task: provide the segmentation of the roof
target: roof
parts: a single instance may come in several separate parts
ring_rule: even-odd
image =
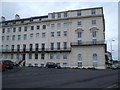
[[[26,20],[37,19],[44,18],[48,18],[48,15],[44,15],[46,16],[41,16],[31,17],[27,18],[17,19],[10,20],[2,21],[3,23],[6,22],[10,22],[17,21]]]
[[[26,18],[20,19],[16,19],[10,20],[2,21],[3,23],[6,22],[10,22],[17,21],[26,20],[37,19],[44,18],[48,18],[48,15],[43,15],[45,16],[39,16]],[[98,9],[102,9],[102,13],[103,11],[103,7],[96,7],[92,8],[89,8],[83,9],[71,10],[58,12],[52,12],[55,13],[68,12],[77,11],[81,10],[79,11],[85,10]],[[52,13],[48,13],[48,14],[52,14]]]
[[[67,12],[80,11],[85,10],[98,9],[103,9],[103,7],[96,7],[92,8],[87,8],[83,9],[71,10],[66,11],[54,12],[53,13],[58,13]],[[51,14],[52,14],[52,13],[48,13]]]

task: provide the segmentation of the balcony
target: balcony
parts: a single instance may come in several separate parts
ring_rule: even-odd
[[[46,51],[49,52],[70,52],[71,50],[70,46],[69,48],[47,48]]]
[[[81,43],[77,42],[71,42],[71,46],[85,46],[98,45],[104,45],[106,43],[103,41],[97,41],[95,42],[89,41],[87,42],[79,42]]]
[[[37,48],[35,49],[4,49],[0,50],[0,52],[5,53],[34,53],[47,52],[70,52],[71,50],[71,48],[58,48],[60,49],[55,48],[51,49],[52,48]]]

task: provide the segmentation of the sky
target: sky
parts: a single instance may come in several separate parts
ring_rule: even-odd
[[[82,9],[86,8],[99,7],[103,7],[105,22],[105,38],[107,45],[107,50],[111,52],[111,42],[112,44],[113,52],[112,50],[113,58],[114,60],[118,60],[118,2],[80,2],[82,1],[73,2],[73,0],[69,2],[67,0],[67,2],[62,0],[61,2],[46,2],[48,1],[44,2],[40,2],[42,1],[37,2],[31,1],[33,2],[27,2],[23,1],[17,2],[1,2],[0,5],[2,6],[1,13],[2,11],[1,15],[5,17],[8,20],[14,19],[15,18],[15,14],[21,15],[20,16],[20,18],[25,18],[39,16],[47,15],[49,13],[62,11],[71,10]],[[114,42],[111,40],[115,40]]]

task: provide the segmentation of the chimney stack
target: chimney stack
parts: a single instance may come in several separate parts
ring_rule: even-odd
[[[20,19],[20,17],[17,13],[15,16],[16,21],[18,19]]]
[[[3,21],[1,22],[5,21],[5,17],[2,16],[0,21]]]

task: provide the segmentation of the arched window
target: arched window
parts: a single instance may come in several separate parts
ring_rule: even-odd
[[[97,54],[95,52],[93,55],[93,61],[97,61]]]
[[[78,58],[77,56],[78,61],[82,61],[82,55],[80,54],[78,54]]]

